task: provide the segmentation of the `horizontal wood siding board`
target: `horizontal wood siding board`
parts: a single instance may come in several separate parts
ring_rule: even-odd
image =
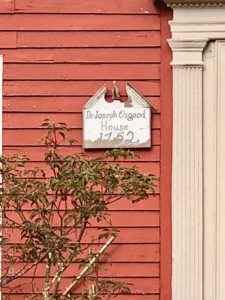
[[[95,81],[64,81],[66,80],[59,81],[23,81],[15,81],[17,80],[10,81],[4,80],[3,85],[3,96],[84,96],[91,97],[103,84],[107,84],[108,88],[112,85],[112,81],[101,80]],[[157,81],[137,81],[131,80],[131,84],[141,91],[143,96],[160,96],[160,83]],[[125,87],[125,82],[120,81],[117,86],[119,87],[122,95],[126,96]]]
[[[4,50],[0,52],[4,55],[4,62],[7,63],[50,63],[96,63],[117,63],[115,64],[122,63],[132,64],[135,63],[149,63],[160,62],[160,50],[159,46],[154,48],[87,48],[77,48],[65,49],[61,48],[55,49],[26,49]]]
[[[115,211],[113,210],[122,211],[128,210],[131,211],[136,211],[137,213],[143,211],[154,211],[156,212],[160,210],[159,201],[160,203],[160,198],[159,194],[149,194],[147,199],[134,204],[129,200],[123,199],[121,201],[117,202],[114,203],[109,206],[110,211]],[[142,242],[144,243],[148,241],[143,239]]]
[[[111,265],[112,266],[109,265],[107,269],[107,273],[106,271],[99,270],[99,277],[105,278],[109,277],[114,278],[149,278],[158,278],[159,276],[159,263],[146,263],[148,262],[140,263],[124,263],[126,262],[120,263],[121,262],[117,263],[116,262]],[[72,264],[67,269],[65,272],[65,276],[68,281],[75,277],[73,275],[77,275],[81,272],[78,269],[78,265]],[[37,276],[40,281],[40,284],[43,283],[45,269],[44,268],[40,268],[40,276],[37,272]],[[31,276],[24,276],[24,280],[28,280],[33,277],[32,276],[32,272],[29,272]],[[24,287],[24,292],[26,292],[25,288]],[[20,281],[19,279],[18,282]],[[65,285],[65,280],[64,283]]]
[[[150,277],[146,278],[131,278],[127,279],[123,277],[121,278],[117,278],[117,280],[120,280],[131,284],[130,288],[131,287],[133,294],[139,295],[140,294],[146,294],[150,295],[153,294],[157,294],[159,293],[160,283],[159,278]],[[78,293],[82,288],[82,284],[81,283],[75,291],[74,289],[74,293]],[[66,278],[63,284],[65,285],[70,283],[68,282],[72,279]],[[44,279],[38,278],[37,277],[37,281],[41,281]],[[27,294],[30,290],[30,286],[29,289],[27,287]],[[21,299],[20,297],[17,299]],[[26,280],[25,278],[24,281]]]
[[[122,262],[124,263],[113,263],[111,267],[109,266],[107,270],[107,272],[99,270],[99,276],[103,277],[111,277],[115,278],[120,277],[133,278],[131,277],[138,278],[136,277],[142,278],[146,278],[151,277],[155,278],[159,277],[159,264],[157,263],[128,263]],[[71,278],[72,280],[73,276],[71,274],[69,278]]]
[[[5,73],[4,78],[7,80],[49,80],[114,80],[115,78],[118,80],[148,80],[150,79],[157,80],[160,78],[159,69],[159,64],[99,64],[67,64],[63,63],[53,64],[24,64],[5,64],[4,69]]]
[[[13,155],[17,149],[19,154],[20,152],[20,154],[24,151],[31,151],[31,155],[35,155],[36,150],[37,151],[43,151],[43,146],[40,144],[28,145],[22,144],[24,145],[14,145],[12,146],[8,145],[4,145],[3,147],[8,153],[12,153]],[[76,144],[70,147],[62,145],[60,147],[63,153],[71,153],[72,149],[75,152],[79,152],[83,150],[82,145],[76,145]],[[84,150],[84,153],[90,154],[94,157],[106,149],[86,149],[88,150]],[[145,159],[141,160],[142,161],[150,161],[147,159],[146,158],[148,154],[149,148],[143,148],[142,151],[143,155]],[[151,149],[158,148],[160,152],[160,145],[152,145]],[[139,149],[137,149],[133,148],[132,151],[137,152],[140,154]],[[40,161],[38,160],[41,156],[42,158],[42,152],[41,155],[37,155],[38,159],[34,161]],[[157,160],[149,160],[152,161],[159,161]],[[66,152],[65,149],[69,149]]]
[[[116,252],[116,245],[124,245],[123,249],[126,249],[126,245],[130,250],[134,244],[137,250],[141,249],[139,254],[139,250],[131,255],[136,255],[134,260],[142,260],[141,256],[145,255],[144,256],[149,262],[156,259],[158,262],[159,248],[159,228],[151,227],[147,228],[144,227],[140,228],[122,228],[119,234],[113,244]],[[84,243],[90,243],[90,236],[95,236],[101,232],[96,228],[88,228],[83,238]],[[10,237],[12,242],[13,238],[19,242],[20,242],[20,237],[19,233],[13,230]],[[151,254],[153,251],[153,255],[158,255],[155,259]],[[129,257],[125,257],[127,258],[123,261],[129,261]],[[146,248],[149,251],[145,251]],[[141,255],[138,259],[138,255]],[[110,259],[111,261],[111,256]]]
[[[3,103],[3,109],[4,113],[9,112],[20,113],[18,112],[25,113],[51,113],[58,114],[64,113],[65,115],[68,113],[80,113],[83,107],[89,98],[85,97],[70,96],[66,97],[55,96],[51,97],[38,97],[34,96],[28,97],[9,97],[5,96]],[[160,113],[160,98],[152,96],[153,97],[146,97],[146,100],[151,104],[152,104],[157,111],[154,111],[154,114]],[[127,96],[122,97],[122,101],[127,101]],[[54,105],[54,112],[51,110]]]
[[[142,201],[140,201],[134,204],[128,199],[122,196],[120,199],[120,201],[116,201],[110,204],[109,207],[109,212],[124,212],[124,211],[128,212],[132,212],[134,211],[138,213],[139,212],[141,213],[142,211],[149,212],[159,212],[160,208],[159,204],[160,197],[159,193],[155,192],[156,193],[152,193],[149,191],[146,199]],[[24,207],[24,211],[29,212],[33,209],[28,204]],[[68,210],[74,209],[70,201],[68,203]],[[48,193],[47,197],[48,199],[52,199],[53,195]],[[14,208],[10,208],[5,211],[14,212]],[[63,211],[64,208],[65,210],[65,206],[61,203],[61,209],[59,210]],[[147,242],[143,240],[142,243],[144,244]],[[41,183],[41,181],[43,180],[39,179]],[[158,189],[158,187],[155,188]]]
[[[17,48],[17,32],[8,32],[0,31],[0,48],[1,50],[7,48]]]
[[[123,15],[122,17],[117,15],[112,16],[108,15],[85,15],[69,14],[65,15],[55,13],[57,14],[50,14],[46,15],[40,14],[13,14],[10,18],[5,14],[0,14],[0,26],[1,30],[15,31],[22,31],[26,30],[33,31],[39,30],[48,31],[52,30],[54,31],[58,30],[61,31],[65,30],[86,31],[96,31],[101,30],[105,31],[112,30],[160,30],[160,20],[159,16],[151,15]]]
[[[158,211],[160,210],[159,201],[159,195],[155,194],[149,194],[147,199],[134,204],[129,200],[122,198],[120,201],[110,204],[109,209],[111,211],[118,211],[116,212],[122,211],[120,212],[127,211],[152,211]],[[146,239],[143,239],[142,243],[146,243]],[[134,240],[139,237],[135,236],[137,237],[134,237]],[[133,239],[132,240],[131,238],[130,243],[132,243]],[[128,235],[129,236],[130,236],[129,232]]]
[[[106,31],[108,32],[100,31],[90,32],[80,31],[76,32],[60,31],[58,32],[54,31],[50,32],[44,31],[43,32],[37,31],[29,32],[31,31],[0,31],[0,49],[8,48],[6,49],[23,48],[61,48],[109,48],[125,48],[129,47],[138,48],[160,47],[160,42],[159,31]]]
[[[131,167],[135,165],[140,170],[143,172],[148,173],[150,172],[154,174],[159,176],[159,166],[158,162],[142,162],[138,161],[136,162],[121,162],[121,165],[125,167]],[[52,175],[52,171],[47,167],[46,168],[45,163],[41,162],[29,162],[31,161],[27,162],[27,167],[30,168],[34,168],[38,166],[43,168],[46,172],[46,176],[48,177],[48,176]]]
[[[10,13],[14,13],[14,7],[15,3],[14,1],[16,0],[1,0],[0,3],[0,13],[5,13],[9,14]]]
[[[146,299],[157,299],[155,298],[150,298],[154,295],[158,295],[159,293],[160,283],[159,278],[150,277],[148,278],[129,278],[127,279],[123,277],[118,278],[118,276],[116,280],[119,280],[125,282],[130,283],[130,287],[132,291],[132,294],[136,295],[136,297],[138,297],[142,295],[148,295],[149,298],[143,298]],[[25,282],[27,287],[26,290],[27,295],[31,290],[31,286],[29,286],[26,282],[27,278],[24,278],[21,282],[23,285]],[[64,287],[65,286],[69,284],[71,279],[67,278],[63,283]],[[43,279],[37,277],[36,284],[42,284]],[[80,284],[78,288],[79,289],[74,290],[73,293],[77,293],[82,289],[82,285]],[[20,298],[21,292],[18,291],[18,299],[21,299],[23,298]],[[128,298],[121,298],[124,299],[130,299]],[[129,296],[132,297],[132,295]],[[131,298],[134,299],[136,298]]]
[[[151,247],[151,249],[156,249],[160,247],[160,241],[156,239],[158,235],[159,229],[158,227],[139,227],[135,228],[129,227],[117,227],[117,230],[120,230],[120,236],[117,237],[116,242],[113,243],[114,248],[120,247],[126,245],[131,247],[133,246],[138,249],[139,248]],[[93,227],[86,229],[86,236],[83,237],[83,242],[80,244],[85,247],[92,244],[94,248],[101,247],[105,244],[105,240],[103,240],[99,243],[97,239],[94,241],[90,239],[90,234],[95,234],[96,237],[98,233],[98,235],[102,232],[99,232],[99,227]],[[139,233],[142,231],[150,231],[154,232],[154,229],[157,233],[152,237],[153,241],[147,242],[133,240],[133,236],[130,235],[133,233]],[[3,231],[6,230],[8,235],[10,231],[10,236],[11,242],[7,245],[12,245],[14,241],[13,238],[19,244],[21,244],[21,235],[14,231],[16,230],[11,231],[11,228],[5,227]],[[137,253],[134,260],[130,260],[128,256],[126,259],[119,262],[141,262],[140,257],[138,258],[139,254]],[[158,258],[156,259],[149,255],[149,262],[159,262]],[[125,236],[124,231],[130,232],[129,237],[130,237],[129,241]],[[112,262],[117,259],[113,257],[108,260]],[[156,250],[152,250],[155,254],[156,256]],[[141,235],[142,237],[145,235]]]
[[[112,212],[114,211],[119,212],[127,211],[132,212],[134,211],[138,213],[144,211],[149,212],[153,211],[155,212],[159,212],[160,210],[160,195],[156,193],[148,193],[148,197],[144,200],[134,204],[129,200],[124,197],[122,197],[120,201],[117,201],[109,205],[109,211]],[[139,240],[139,243],[145,244],[148,243],[153,243],[155,242],[151,240],[149,241],[143,239],[141,242],[138,237],[131,238],[130,243],[135,243],[136,238]],[[158,231],[153,230],[152,235],[153,233],[156,238],[158,238]],[[139,226],[138,230],[143,231],[144,227]],[[30,208],[28,204],[27,207],[27,211],[31,211],[31,206]],[[69,209],[72,209],[72,205],[68,204]],[[46,197],[51,198],[52,196],[53,195],[49,195]],[[128,233],[128,236],[131,237],[131,233]],[[151,225],[148,230],[152,230]],[[115,244],[119,240],[117,237]],[[154,241],[157,243],[160,241],[158,240]],[[88,232],[92,229],[90,228],[89,227]],[[7,211],[13,211],[13,209],[9,210]],[[60,208],[63,210],[63,207]]]
[[[161,214],[157,211],[140,211],[138,214],[134,211],[123,211],[123,213],[116,211],[112,211],[111,213],[111,217],[112,223],[114,227],[124,227],[128,228],[139,227],[159,227],[159,214]],[[96,227],[102,228],[103,227],[108,226],[108,224],[101,222],[97,222],[96,220],[92,220],[88,226],[88,227],[92,225]],[[15,212],[11,212],[10,217],[11,219],[16,221],[20,221],[19,217],[18,216]],[[53,224],[54,226],[58,226],[60,224],[60,220],[55,215],[55,219]],[[25,210],[24,215],[29,214]]]
[[[3,116],[3,128],[17,128],[21,129],[25,128],[40,128],[45,119],[49,119],[57,123],[60,122],[64,122],[66,117],[66,122],[69,127],[76,129],[82,129],[83,123],[83,118],[82,113],[57,113],[59,114],[51,113],[30,113],[24,112],[26,113],[4,113]],[[152,114],[152,128],[155,129],[160,129],[160,115],[158,114]],[[23,122],[20,121],[23,120]]]
[[[50,32],[45,31],[43,32],[38,31],[30,32],[17,32],[17,47],[20,48],[69,48],[67,47],[74,48],[88,48],[111,47],[115,48],[126,47],[155,47],[160,46],[160,40],[159,31],[103,31],[87,32],[83,31],[77,32],[72,31],[72,32],[65,31],[55,32],[56,31]]]
[[[40,145],[39,147],[25,147],[5,146],[4,144],[4,153],[7,155],[11,156],[15,154],[23,155],[23,154],[28,156],[31,160],[39,162],[39,161],[43,161],[45,148]],[[139,162],[140,161],[159,161],[160,155],[160,146],[152,146],[151,149],[145,149],[141,151],[138,149],[133,149],[132,151],[140,156]],[[81,147],[76,147],[76,149],[75,149],[71,147],[63,147],[65,148],[61,148],[61,153],[64,155],[69,155],[74,153],[83,152],[87,155],[92,157],[96,157],[101,155],[102,154],[102,150],[89,150],[83,151],[85,150]]]
[[[5,146],[15,146],[24,145],[28,146],[37,145],[41,145],[37,142],[43,137],[45,133],[43,130],[39,129],[31,129],[33,130],[25,129],[5,129],[3,133],[3,142]],[[80,129],[76,129],[71,131],[70,137],[75,139],[77,142],[77,146],[81,146],[82,144],[82,132]],[[152,130],[152,145],[155,146],[160,145],[160,130],[158,129],[154,129],[156,130]]]
[[[101,13],[110,14],[132,14],[130,13],[139,14],[159,14],[158,9],[154,5],[152,1],[146,0],[128,0],[130,1],[122,0],[115,0],[110,2],[110,6],[107,1],[103,0],[83,0],[81,4],[80,1],[68,0],[38,0],[7,0],[12,3],[15,2],[15,12],[20,13],[68,13],[103,14]]]
[[[108,247],[107,252],[109,254],[109,258],[106,260],[112,263],[138,263],[142,264],[144,263],[149,264],[154,263],[158,263],[160,258],[160,244],[137,244],[133,243],[128,244],[118,243],[117,244],[113,244]],[[13,232],[10,237],[9,242],[13,241],[17,243],[21,243],[20,235],[17,235]],[[37,276],[44,276],[43,270],[41,270],[44,265],[42,264],[39,268],[40,270]],[[90,242],[90,235],[88,239],[84,237],[84,240]],[[64,276],[70,277],[70,271]],[[95,244],[95,249],[99,248],[97,244]],[[73,269],[73,264],[70,268],[70,270]],[[148,273],[144,275],[148,278]],[[77,264],[74,264],[75,269]],[[27,273],[26,276],[30,276]],[[118,276],[122,276],[119,273]],[[99,245],[102,247],[103,244]],[[84,257],[83,255],[79,257]],[[86,244],[83,245],[86,246]],[[93,232],[88,232],[91,233]]]

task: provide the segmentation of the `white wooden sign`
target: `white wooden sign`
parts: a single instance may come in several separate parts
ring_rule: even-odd
[[[128,96],[128,100],[124,102],[117,100],[109,103],[105,100],[106,88],[105,86],[100,89],[87,103],[83,109],[83,145],[85,149],[104,148],[145,148],[151,146],[151,132],[150,128],[151,116],[151,108],[147,101],[128,83],[126,88]]]

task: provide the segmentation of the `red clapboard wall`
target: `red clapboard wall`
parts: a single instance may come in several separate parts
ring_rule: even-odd
[[[132,295],[119,297],[120,300],[170,300],[171,260],[170,200],[171,130],[171,87],[170,52],[165,39],[169,37],[168,21],[171,12],[165,8],[156,8],[151,0],[0,0],[0,54],[4,54],[3,119],[3,141],[4,153],[11,155],[15,153],[25,154],[32,158],[31,165],[42,165],[43,149],[39,142],[44,133],[40,126],[43,120],[47,118],[56,121],[63,121],[73,128],[73,134],[78,143],[75,150],[83,151],[81,143],[82,135],[82,106],[105,82],[111,89],[113,80],[117,80],[122,95],[125,96],[125,84],[128,80],[152,103],[157,110],[153,115],[152,126],[153,145],[151,149],[137,151],[141,157],[137,164],[142,171],[151,172],[161,177],[161,183],[154,196],[150,195],[148,201],[134,205],[124,202],[111,206],[113,225],[121,228],[121,234],[110,249],[113,263],[109,270],[111,276],[133,284]],[[22,299],[22,293],[29,293],[29,289],[24,288],[20,295],[15,295],[15,299]],[[99,150],[90,154],[97,155]],[[30,281],[27,277],[24,282]]]

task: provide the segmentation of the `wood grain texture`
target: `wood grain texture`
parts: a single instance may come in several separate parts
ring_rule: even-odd
[[[26,97],[20,96],[21,97],[13,96],[15,97],[5,96],[3,104],[4,112],[12,112],[16,113],[18,112],[29,113],[34,112],[32,113],[80,113],[83,107],[89,98],[85,96],[65,96],[67,97],[60,96],[56,96],[50,97],[52,96],[40,97],[42,96],[36,97],[35,95],[30,97]],[[160,97],[152,96],[146,96],[146,100],[157,110],[153,113],[160,113]],[[126,102],[127,96],[123,96],[121,100]],[[53,112],[51,108],[54,105],[54,112]]]
[[[110,2],[110,4],[104,0],[83,0],[82,2],[78,1],[70,0],[38,0],[40,1],[32,0],[14,0],[15,4],[15,11],[19,13],[65,13],[98,14],[159,14],[159,12],[154,5],[152,1],[146,0],[115,0]],[[8,0],[9,2],[13,2],[13,0]]]
[[[37,31],[32,32],[28,31],[18,31],[17,34],[17,48],[69,48],[67,47],[77,48],[84,47],[82,48],[103,47],[101,48],[110,47],[116,48],[125,47],[153,47],[160,46],[160,40],[159,31],[97,31],[93,32],[85,31],[71,31],[73,32],[65,31],[54,32],[46,31],[41,32]]]
[[[155,15],[123,15],[123,17],[116,15],[112,17],[107,15],[88,15],[66,14],[68,15],[60,14],[16,14],[12,14],[10,18],[5,14],[0,14],[0,27],[2,30],[15,31],[25,31],[29,29],[29,31],[68,31],[96,31],[129,30],[159,30],[160,26],[160,21],[159,16]]]
[[[159,275],[159,264],[157,263],[132,263],[132,264],[124,262],[122,263],[118,263],[114,262],[111,266],[108,266],[107,270],[107,274],[106,271],[99,270],[99,276],[103,278],[107,278],[107,276],[112,277],[110,278],[126,277],[130,278],[141,277],[145,278],[148,277],[158,277]],[[68,281],[73,279],[74,275],[81,273],[79,269],[78,271],[78,265],[76,264],[71,264],[67,269],[65,272],[65,277]],[[41,285],[41,281],[44,283],[42,278],[44,278],[44,271],[45,273],[44,265],[40,266],[36,273]],[[30,271],[26,277],[24,279],[28,281],[32,278],[32,271]],[[23,288],[24,292],[28,292],[29,290],[26,291],[26,288]],[[64,280],[64,284],[65,286],[65,282]],[[17,281],[20,282],[20,280]]]
[[[24,112],[26,113],[5,113],[3,117],[3,128],[12,128],[17,129],[15,128],[25,129],[40,128],[42,123],[45,119],[49,119],[55,122],[63,122],[66,117],[67,123],[67,125],[72,128],[82,129],[83,123],[82,113],[81,112],[77,113],[56,113],[58,114],[52,113],[30,113]],[[160,115],[158,114],[153,114],[152,117],[152,128],[155,129],[160,129]],[[32,120],[32,123],[29,121]],[[22,124],[21,120],[23,120]]]
[[[142,64],[143,63],[151,63],[160,62],[160,47],[153,48],[149,47],[150,48],[103,48],[105,49],[97,48],[71,48],[63,49],[65,48],[44,49],[17,49],[13,50],[7,49],[0,52],[4,55],[4,62],[6,63],[10,62],[11,63],[48,63],[46,64],[53,63],[96,63],[94,64],[101,63],[126,63],[131,65],[134,63]]]
[[[115,78],[118,80],[150,80],[148,79],[159,80],[159,64],[70,64],[61,63],[59,64],[20,64],[5,64],[4,68],[5,72],[4,78],[7,80],[52,80],[114,80]]]
[[[140,211],[137,215],[137,211],[128,211],[124,210],[122,214],[120,211],[112,211],[111,214],[111,219],[113,226],[122,228],[125,227],[135,228],[136,227],[159,227],[159,211]],[[95,219],[91,220],[89,226],[92,226],[102,228],[107,226],[109,225],[105,222],[98,222]],[[20,222],[20,217],[15,212],[11,212],[9,217],[13,220]],[[60,222],[60,218],[56,215],[54,216],[53,225],[55,226],[59,226]],[[28,216],[28,212],[26,210],[23,215]],[[148,168],[146,167],[140,167],[140,169]]]
[[[9,14],[10,13],[14,13],[14,6],[15,2],[14,1],[16,0],[1,0],[0,3],[0,13],[5,13]]]
[[[16,48],[17,46],[17,33],[15,32],[3,32],[5,31],[1,32],[0,30],[0,49],[9,48]]]
[[[98,89],[104,84],[108,84],[107,85],[110,90],[112,86],[112,81],[101,80],[95,81],[73,81],[69,80],[55,81],[57,80],[51,81],[21,81],[15,81],[17,80],[9,81],[5,80],[3,83],[3,96],[67,96],[85,96],[89,97],[93,96]],[[143,96],[160,96],[160,83],[157,81],[132,81],[131,82],[138,90],[142,91]],[[125,88],[125,82],[118,82],[118,86],[121,92],[121,95],[126,95]]]
[[[4,153],[10,156],[11,156],[17,153],[17,154],[21,155],[25,154],[27,156],[33,161],[43,161],[44,159],[44,147],[40,145],[34,147],[21,145],[23,146],[6,146],[5,144],[4,149]],[[160,146],[152,146],[152,148],[150,149],[145,149],[141,151],[133,149],[134,153],[138,154],[140,157],[139,161],[154,161],[159,162],[160,160]],[[102,154],[102,150],[88,150],[84,151],[84,150],[81,146],[77,146],[75,149],[72,147],[62,147],[61,149],[61,153],[65,155],[70,155],[74,153],[81,152],[83,152],[89,156],[94,157],[100,156]]]
[[[118,280],[126,282],[130,284],[131,285],[130,287],[132,291],[132,295],[122,295],[118,297],[117,298],[117,299],[124,300],[130,299],[135,300],[133,299],[150,300],[159,300],[159,295],[160,283],[158,278],[133,278],[131,277],[127,279],[123,277],[117,277],[116,280]],[[21,284],[22,284],[26,283],[26,294],[29,295],[31,288],[26,282],[27,278],[23,278],[25,279],[21,280]],[[20,291],[18,289],[18,293],[12,298],[15,299],[21,300],[23,299]],[[43,280],[44,279],[38,278],[37,278],[35,283],[38,285],[42,284]],[[65,286],[69,284],[71,279],[67,278],[69,279],[65,279],[63,285]],[[77,293],[82,289],[82,285],[80,285],[77,290],[76,293]],[[18,298],[15,297],[17,296]]]
[[[155,227],[141,227],[137,228],[120,228],[120,233],[116,239],[111,250],[117,253],[118,252],[117,245],[123,245],[123,255],[126,255],[126,249],[129,249],[129,251],[133,251],[132,250],[133,245],[137,251],[131,254],[132,260],[131,259],[130,255],[125,257],[122,261],[135,261],[143,262],[143,260],[149,262],[158,262],[160,258],[159,247],[160,249],[159,238],[159,228]],[[83,238],[83,243],[90,243],[90,236],[95,236],[100,233],[98,228],[89,228],[85,234]],[[14,240],[18,242],[22,242],[21,241],[19,234],[15,229],[10,236],[12,242]],[[119,256],[116,255],[116,257],[110,257],[111,262],[115,259],[119,259]]]

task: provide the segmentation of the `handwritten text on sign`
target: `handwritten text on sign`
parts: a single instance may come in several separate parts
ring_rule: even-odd
[[[104,108],[93,108],[84,110],[84,144],[85,148],[135,148],[150,147],[151,143],[150,132],[150,112],[149,108],[136,108],[125,107],[111,110]]]

